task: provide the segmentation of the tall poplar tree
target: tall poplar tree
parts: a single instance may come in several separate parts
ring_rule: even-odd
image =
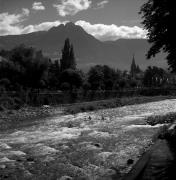
[[[62,56],[60,61],[61,71],[63,71],[67,69],[71,69],[75,70],[76,68],[76,63],[74,51],[73,46],[74,45],[70,44],[70,40],[67,38],[65,41],[64,48],[63,46],[62,52]]]

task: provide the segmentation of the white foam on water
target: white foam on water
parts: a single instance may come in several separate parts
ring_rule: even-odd
[[[125,129],[129,129],[138,128],[158,128],[163,126],[167,124],[157,124],[153,126],[146,124],[147,125],[143,124],[145,125],[132,125],[125,127]]]
[[[7,144],[5,143],[1,143],[0,141],[0,150],[7,150],[12,148]]]
[[[171,112],[176,112],[176,100],[171,100],[166,100],[160,101],[121,107],[119,108],[107,109],[84,113],[80,113],[75,115],[61,115],[51,118],[47,118],[40,124],[28,127],[21,130],[17,130],[13,133],[0,136],[0,151],[7,151],[16,152],[16,155],[24,155],[23,151],[19,151],[11,149],[11,144],[16,144],[24,146],[24,149],[28,149],[32,148],[34,153],[36,156],[45,155],[45,156],[59,152],[58,150],[54,148],[49,146],[48,142],[54,145],[60,142],[63,142],[74,139],[79,138],[82,133],[83,135],[85,131],[90,131],[84,134],[89,137],[91,142],[91,138],[111,138],[114,134],[113,135],[101,130],[112,130],[113,133],[116,133],[116,136],[123,135],[123,130],[127,130],[129,132],[138,132],[139,128],[142,129],[148,129],[145,133],[150,133],[150,137],[146,136],[146,141],[151,138],[155,131],[151,133],[150,129],[158,128],[164,125],[162,124],[158,124],[154,126],[143,124],[145,123],[144,118],[153,115],[164,115]],[[117,161],[126,163],[126,159],[128,158],[128,154],[137,154],[140,148],[141,148],[148,143],[144,142],[145,139],[141,139],[141,145],[135,145],[135,138],[138,139],[138,133],[135,133],[134,138],[130,139],[131,146],[130,146],[128,151],[125,146],[121,147],[124,148],[116,154],[117,158]],[[75,121],[79,123],[79,127],[62,127],[62,123],[75,122]],[[101,148],[96,147],[93,143],[88,143],[85,148],[99,151]],[[0,162],[7,161],[7,162],[12,160],[7,160],[8,156],[1,156]],[[111,154],[105,152],[103,155],[109,157],[107,156]],[[115,148],[119,151],[119,144]],[[123,146],[124,143],[125,142],[121,142]],[[53,160],[49,158],[48,161]],[[128,144],[128,139],[124,139],[127,141]],[[89,116],[91,117],[89,120]]]
[[[36,145],[31,148],[31,151],[34,156],[43,156],[58,153],[56,152],[60,152],[54,148],[47,146],[43,144],[40,144],[40,143]]]
[[[10,134],[9,136],[3,139],[4,142],[13,144],[20,143],[37,143],[43,141],[53,140],[57,140],[72,139],[79,137],[82,131],[90,130],[90,129],[86,127],[84,128],[79,128],[75,127],[71,128],[65,127],[60,127],[62,128],[54,129],[50,129],[50,127],[48,131],[35,130],[33,131],[21,131]]]
[[[110,137],[111,135],[107,132],[94,131],[88,134],[88,136],[91,136],[97,138],[101,137],[106,138]]]

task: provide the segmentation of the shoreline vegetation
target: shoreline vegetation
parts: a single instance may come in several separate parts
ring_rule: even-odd
[[[48,117],[52,117],[53,116],[74,114],[87,112],[100,110],[103,109],[115,108],[124,106],[128,105],[132,105],[159,101],[167,99],[173,99],[176,97],[174,96],[159,96],[151,97],[143,96],[140,96],[136,97],[129,97],[117,98],[105,100],[94,101],[77,103],[69,104],[64,104],[55,106],[45,105],[38,107],[27,106],[27,105],[20,108],[21,109],[13,110],[5,110],[0,112],[0,130],[3,131],[30,125]],[[146,122],[151,125],[155,125],[159,123],[169,123],[171,118],[173,120],[174,115],[171,114],[168,119],[169,120],[165,120],[165,115],[164,117],[160,116],[148,118]]]
[[[55,61],[49,58],[44,56],[42,52],[34,48],[23,45],[20,45],[10,50],[0,50],[0,111],[7,109],[19,109],[25,105],[34,106],[61,104],[100,100],[114,98],[118,98],[138,96],[175,95],[176,78],[174,74],[161,68],[153,66],[143,70],[136,64],[134,55],[129,71],[112,68],[107,65],[95,65],[89,68],[87,72],[85,72],[78,68],[73,45],[68,38],[65,41],[61,54],[61,57]],[[113,107],[118,105],[109,105]],[[92,106],[87,108],[91,110]],[[84,106],[81,110],[84,111]]]

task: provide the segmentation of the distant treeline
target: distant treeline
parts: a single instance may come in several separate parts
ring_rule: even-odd
[[[144,72],[140,70],[139,66],[135,64],[135,59],[133,58],[130,72],[126,71],[121,71],[118,69],[114,69],[106,65],[95,65],[89,69],[88,73],[85,73],[77,68],[76,60],[73,46],[67,38],[64,45],[62,51],[62,55],[61,59],[54,61],[44,56],[41,51],[39,51],[31,47],[27,47],[23,45],[21,45],[11,50],[0,50],[0,93],[1,103],[5,102],[3,94],[10,91],[20,92],[45,91],[56,91],[60,90],[63,92],[73,92],[77,91],[81,92],[85,94],[89,91],[118,91],[131,88],[154,87],[158,87],[175,86],[175,77],[169,73],[162,69],[157,67],[148,67]]]

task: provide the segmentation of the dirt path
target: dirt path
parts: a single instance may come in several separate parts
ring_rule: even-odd
[[[109,179],[117,178],[120,173],[125,173],[129,171],[131,167],[138,159],[142,153],[151,143],[153,135],[156,133],[160,125],[153,126],[147,125],[144,118],[153,115],[163,115],[172,112],[176,112],[176,99],[167,100],[137,105],[127,106],[119,108],[104,110],[100,110],[95,112],[81,113],[74,115],[61,115],[51,118],[43,119],[40,123],[22,128],[16,129],[13,132],[0,134],[0,179],[8,179],[13,180],[20,179],[48,179],[88,179],[92,180]]]

